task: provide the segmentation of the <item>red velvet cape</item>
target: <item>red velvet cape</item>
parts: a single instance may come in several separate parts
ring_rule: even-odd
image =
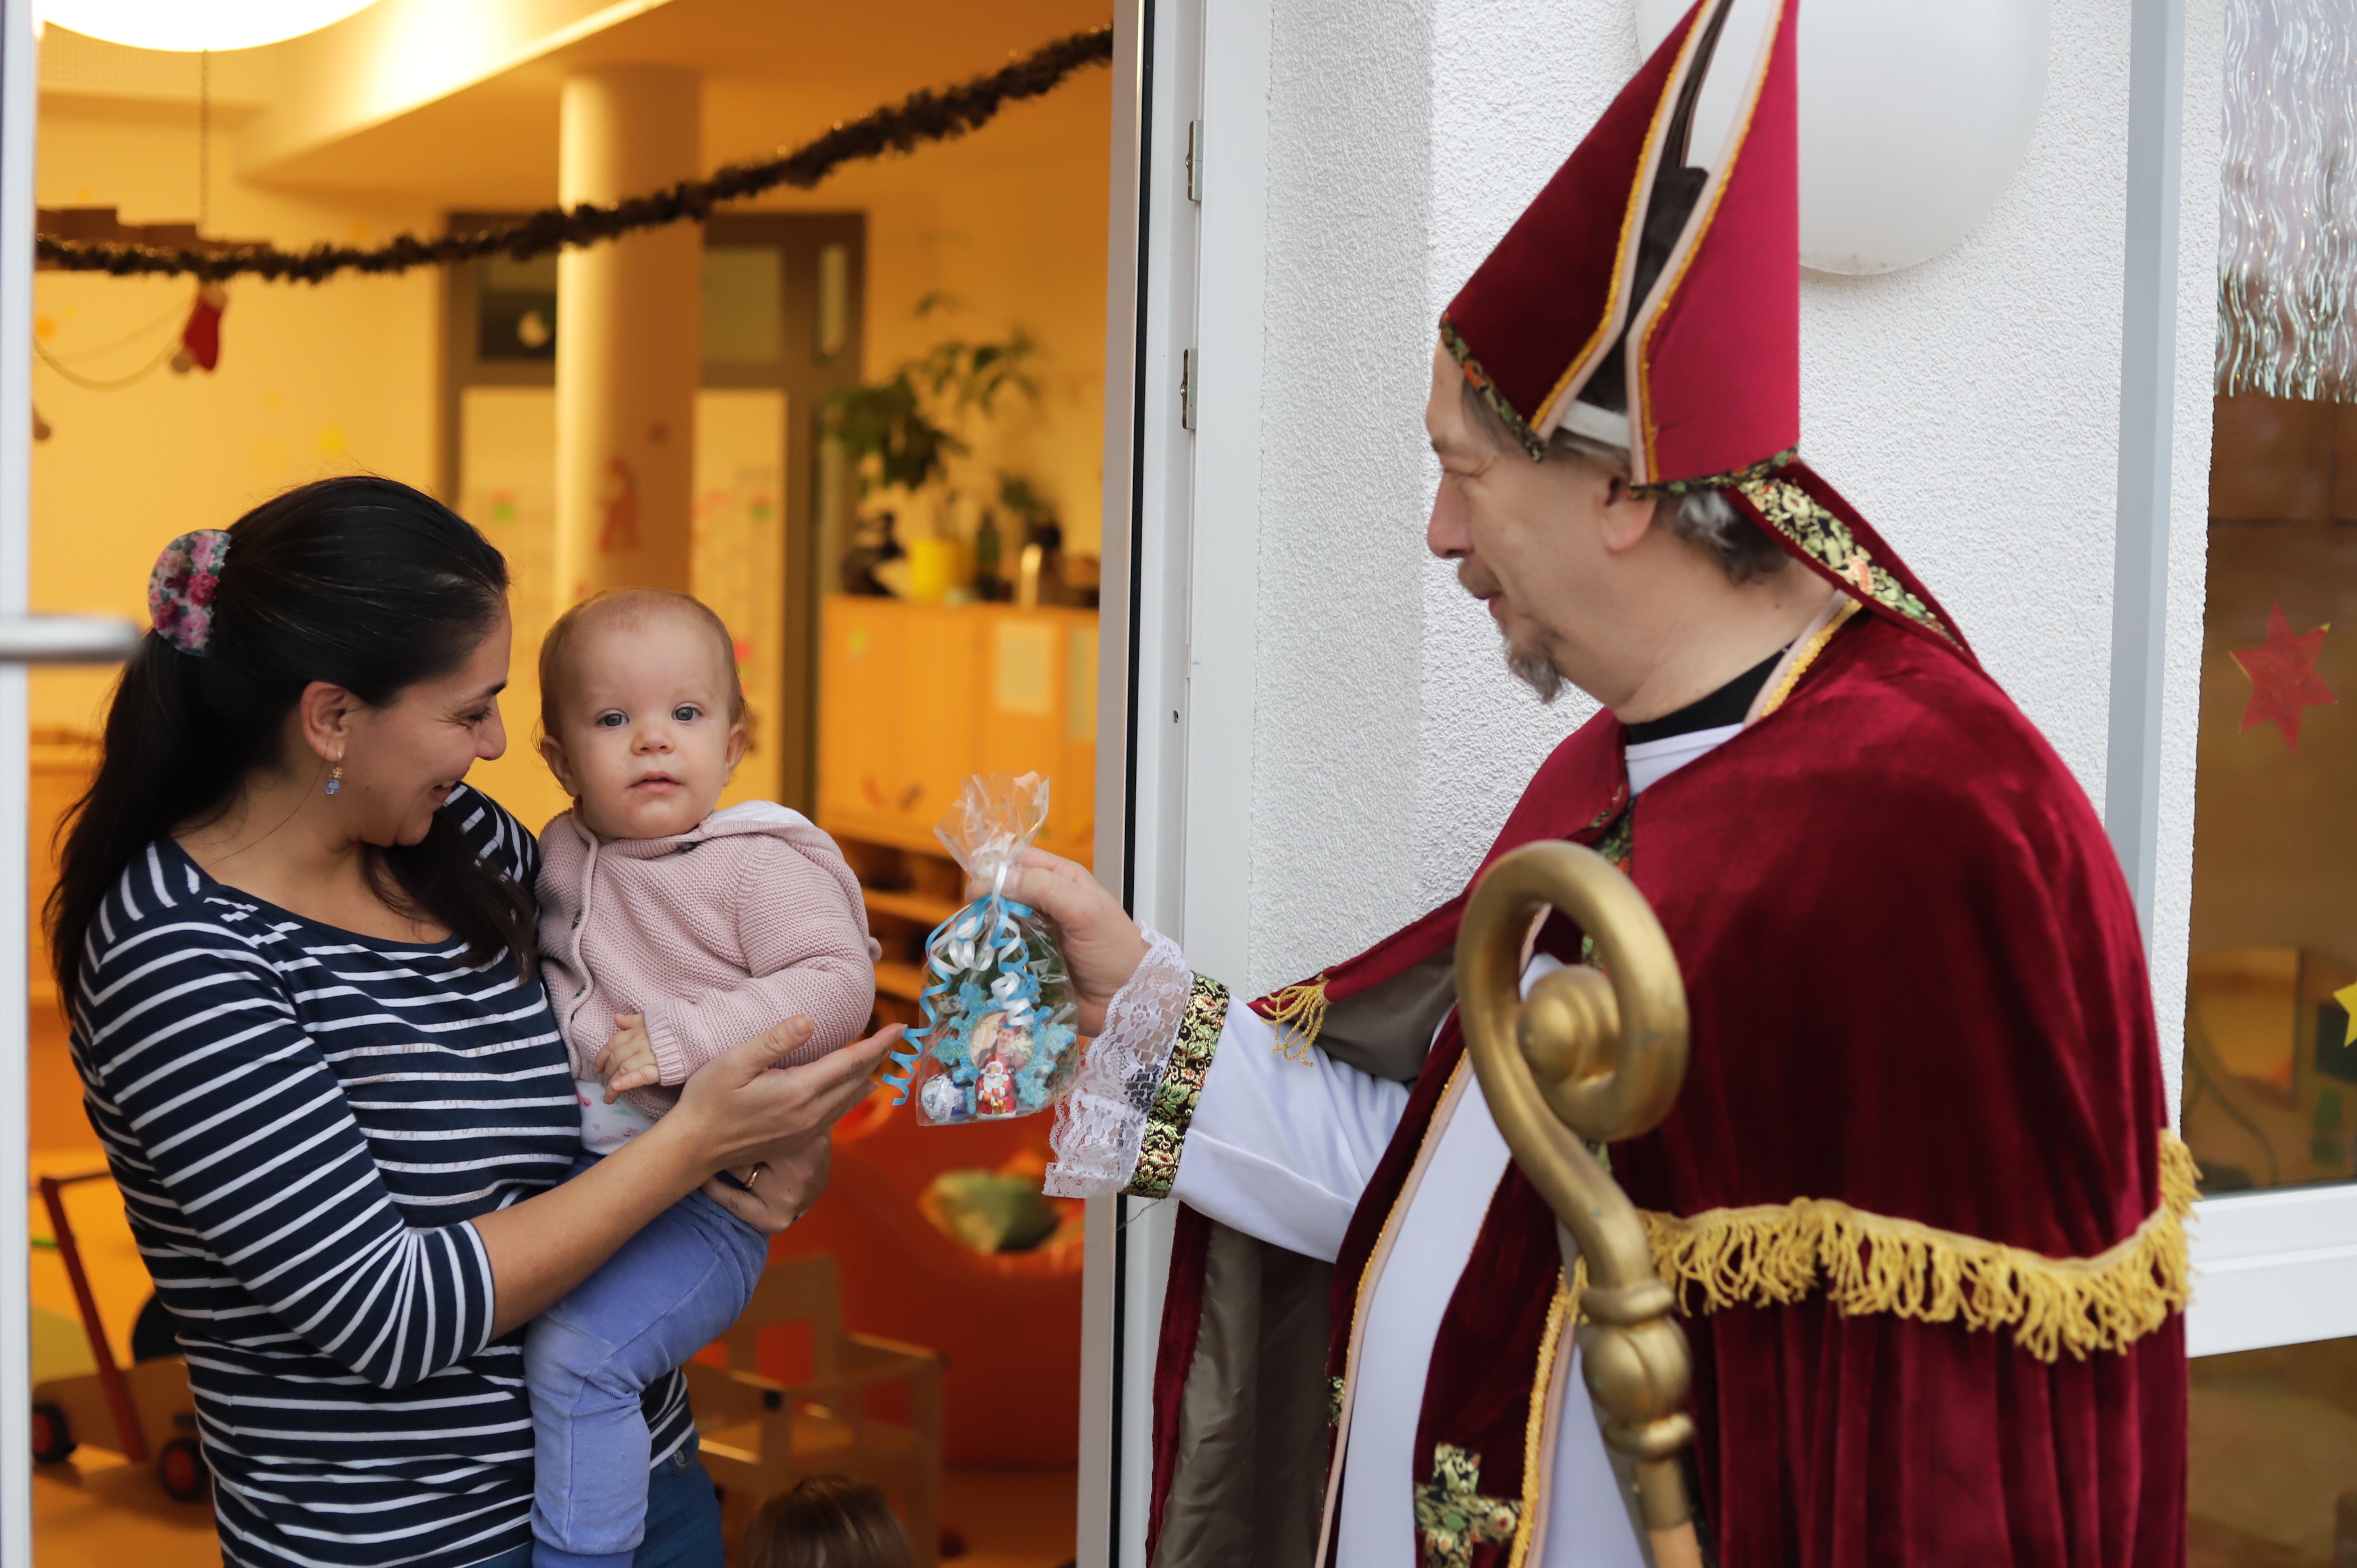
[[[1635,801],[1628,870],[1661,917],[1684,972],[1693,1020],[1691,1069],[1676,1108],[1658,1133],[1613,1149],[1614,1170],[1641,1208],[1676,1215],[1815,1197],[2058,1257],[2091,1257],[2127,1237],[2163,1203],[2157,1143],[2167,1116],[2140,940],[2117,862],[2083,792],[2054,753],[1948,633],[1860,592],[1878,611],[1838,634],[1781,709]],[[1723,1564],[2175,1563],[2184,1556],[2185,1371],[2181,1316],[2120,1350],[2041,1361],[1996,1330],[1879,1315],[1846,1317],[1817,1293],[1792,1305],[1730,1307],[1690,1317],[1703,1509]],[[1496,1195],[1429,1369],[1417,1481],[1431,1481],[1436,1442],[1479,1455],[1483,1496],[1518,1498],[1536,1348],[1556,1283],[1552,1217],[1512,1169]],[[1534,779],[1489,857],[1540,837],[1600,838],[1626,796],[1620,725],[1605,713],[1563,744]],[[1435,1049],[1338,1260],[1334,1296],[1337,1359],[1349,1337],[1357,1281],[1462,1044],[1452,1023]],[[1183,1230],[1166,1318],[1157,1435],[1173,1430],[1201,1294]],[[1461,897],[1328,977],[1337,998],[1442,950],[1453,939]],[[1503,1563],[1503,1544],[1483,1543],[1473,1563]],[[1157,1453],[1157,1503],[1168,1478],[1168,1453]],[[1866,530],[1879,561],[1904,573]],[[1576,1391],[1565,1419],[1587,1418]]]

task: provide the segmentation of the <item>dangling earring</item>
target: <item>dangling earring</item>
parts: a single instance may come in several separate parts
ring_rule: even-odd
[[[324,792],[330,797],[340,793],[341,767],[339,762],[331,767],[330,774],[324,787]]]

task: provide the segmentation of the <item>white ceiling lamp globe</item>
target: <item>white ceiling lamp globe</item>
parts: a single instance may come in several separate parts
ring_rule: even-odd
[[[231,50],[269,44],[311,32],[365,9],[374,0],[35,0],[37,20],[117,44],[168,51]]]
[[[2042,102],[2048,70],[2050,0],[1803,0],[1798,35],[1801,243],[1803,265],[1818,272],[1865,274],[1895,271],[1926,260],[1956,243],[1992,211],[2026,157]],[[1636,0],[1641,50],[1649,55],[1688,9],[1689,0]]]

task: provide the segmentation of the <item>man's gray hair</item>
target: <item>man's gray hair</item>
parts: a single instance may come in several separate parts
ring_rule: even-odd
[[[1778,571],[1787,561],[1786,553],[1760,530],[1746,521],[1721,490],[1695,490],[1678,497],[1669,517],[1676,536],[1712,553],[1730,582],[1739,585]],[[1560,428],[1550,438],[1544,461],[1574,456],[1593,460],[1627,475],[1631,467],[1629,450]],[[1500,449],[1526,456],[1525,448],[1469,382],[1464,384],[1465,405],[1471,419]]]

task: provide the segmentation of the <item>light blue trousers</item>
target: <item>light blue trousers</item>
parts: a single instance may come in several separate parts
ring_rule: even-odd
[[[642,1391],[716,1338],[743,1312],[766,1265],[769,1240],[700,1192],[692,1194],[651,1221],[584,1283],[528,1326],[524,1364],[535,1429],[534,1563],[537,1568],[628,1568],[646,1531],[651,1442],[640,1402]],[[587,1155],[572,1168],[576,1176],[598,1157]]]

